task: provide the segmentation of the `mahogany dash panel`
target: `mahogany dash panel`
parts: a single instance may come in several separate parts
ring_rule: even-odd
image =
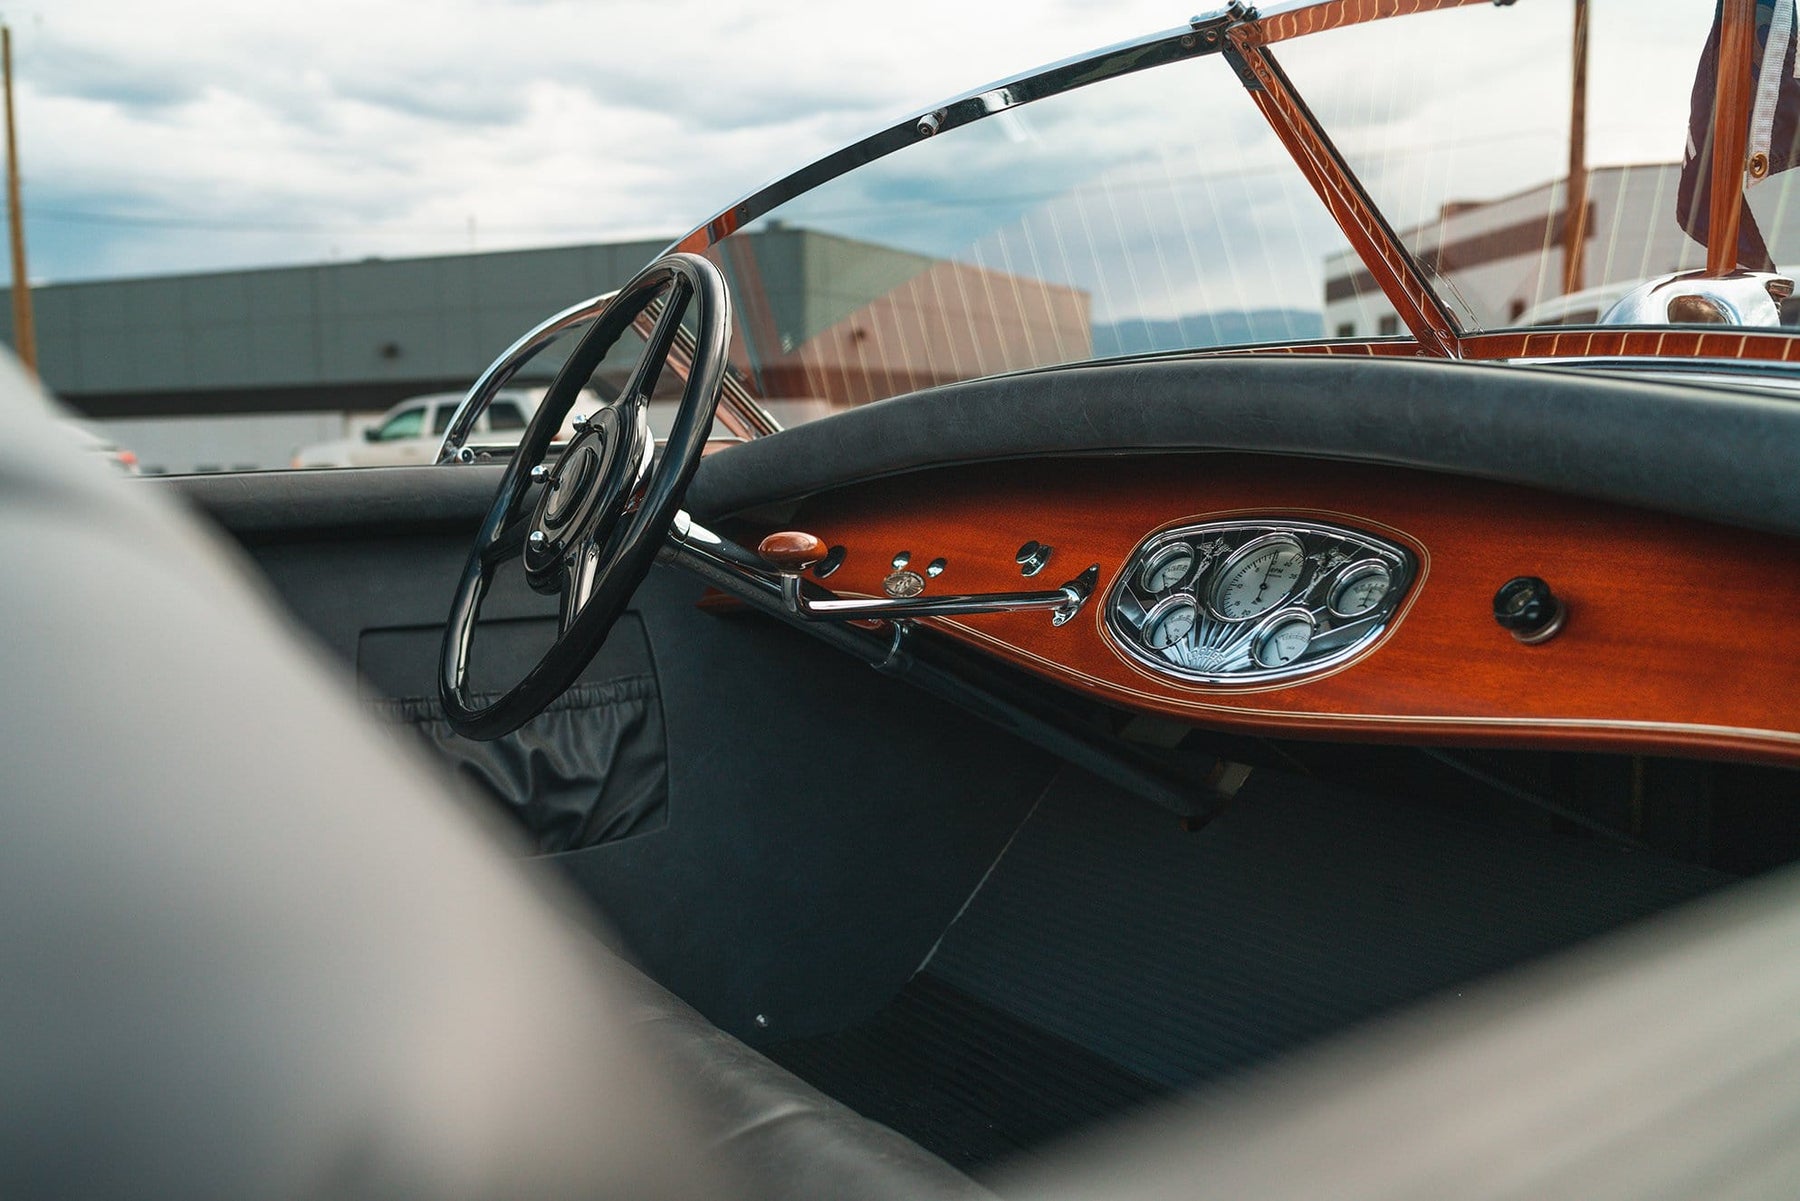
[[[1027,461],[936,470],[860,485],[811,499],[788,524],[848,550],[828,585],[848,595],[876,595],[896,553],[948,563],[926,592],[979,592],[1055,586],[1098,563],[1100,587],[1075,621],[1057,629],[1042,611],[930,620],[925,624],[1055,680],[1129,708],[1174,715],[1217,728],[1305,737],[1714,754],[1800,762],[1800,547],[1782,538],[1496,483],[1397,468],[1246,454],[1186,454]],[[1401,536],[1423,553],[1422,571],[1399,617],[1370,649],[1321,676],[1257,687],[1209,687],[1158,675],[1127,658],[1104,628],[1104,601],[1133,550],[1149,534],[1168,525],[1244,516],[1309,517]],[[1494,622],[1490,605],[1499,585],[1519,574],[1543,576],[1569,607],[1566,628],[1544,646],[1524,647]],[[1055,547],[1051,562],[1035,580],[1023,581],[1014,554],[1033,539]]]

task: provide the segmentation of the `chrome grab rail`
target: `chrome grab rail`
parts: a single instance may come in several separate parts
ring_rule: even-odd
[[[1031,592],[971,594],[905,598],[843,598],[804,578],[804,567],[792,571],[775,566],[760,555],[704,528],[684,512],[678,512],[669,534],[663,556],[669,560],[695,559],[716,570],[723,570],[780,597],[783,607],[793,616],[809,621],[894,620],[1050,609],[1054,626],[1062,626],[1079,613],[1097,586],[1099,570],[1097,563],[1057,589]]]
[[[1091,595],[1098,578],[1097,563],[1077,577],[1052,591],[950,595],[935,597],[895,598],[844,598],[806,580],[799,572],[782,572],[782,598],[790,613],[810,621],[845,621],[882,618],[895,619],[1042,610],[1052,610],[1052,623],[1060,627],[1076,615]],[[805,595],[808,588],[823,594],[819,600]]]

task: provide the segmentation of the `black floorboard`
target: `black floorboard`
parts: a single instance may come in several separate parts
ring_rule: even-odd
[[[1051,1141],[1165,1093],[1164,1089],[1126,1071],[1075,1044],[1032,1027],[963,994],[926,972],[915,977],[889,1007],[869,1022],[842,1033],[784,1043],[768,1052],[797,1075],[822,1087],[859,1112],[904,1133],[966,1172]]]
[[[1239,1072],[1429,995],[1454,999],[1460,986],[1671,907],[1729,881],[1722,874],[1591,841],[1451,817],[1430,806],[1351,793],[1308,779],[1265,772],[1252,779],[1231,810],[1200,832],[1186,833],[1173,817],[1077,775],[1053,785],[922,971],[880,1016],[851,1030],[769,1048],[774,1058],[833,1095],[968,1170],[982,1168],[1160,1095]]]

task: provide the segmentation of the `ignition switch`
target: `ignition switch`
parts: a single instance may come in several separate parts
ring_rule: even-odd
[[[1562,629],[1567,615],[1566,607],[1543,579],[1531,576],[1521,576],[1508,581],[1496,593],[1493,603],[1494,616],[1499,625],[1508,630],[1523,644],[1536,645],[1548,641]]]

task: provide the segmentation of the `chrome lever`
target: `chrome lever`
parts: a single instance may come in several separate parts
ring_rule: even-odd
[[[876,619],[899,619],[1041,610],[1051,610],[1053,625],[1060,627],[1077,615],[1098,585],[1098,563],[1055,590],[897,598],[843,598],[804,578],[804,572],[827,555],[825,542],[809,534],[786,532],[771,535],[760,543],[758,553],[780,574],[783,603],[790,613],[809,621],[846,621]]]

